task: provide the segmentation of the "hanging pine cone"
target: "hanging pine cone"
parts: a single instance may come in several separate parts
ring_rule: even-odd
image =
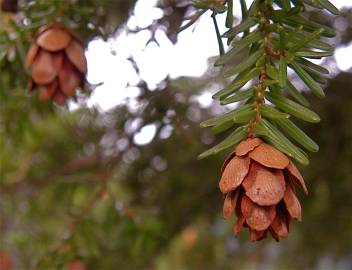
[[[25,68],[31,71],[30,89],[36,88],[38,91],[38,96],[41,101],[46,101],[50,99],[60,105],[64,104],[67,98],[71,97],[75,97],[77,87],[83,87],[85,75],[87,71],[87,64],[82,44],[78,40],[68,29],[62,26],[55,25],[48,26],[40,30],[37,34],[35,42],[28,51],[25,64]]]
[[[278,241],[280,237],[285,237],[288,235],[291,218],[301,221],[301,207],[296,195],[294,183],[298,184],[304,191],[307,195],[308,192],[301,174],[288,157],[273,147],[263,142],[258,138],[247,138],[238,145],[235,150],[225,161],[222,168],[222,176],[219,184],[221,192],[225,195],[223,210],[224,219],[227,219],[234,211],[237,217],[237,221],[234,227],[234,232],[237,236],[244,225],[249,228],[252,241],[257,241],[266,237],[268,232]]]

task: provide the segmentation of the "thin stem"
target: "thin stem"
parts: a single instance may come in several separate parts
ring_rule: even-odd
[[[268,77],[267,72],[267,68],[270,63],[272,58],[280,57],[281,53],[273,50],[270,41],[270,33],[267,28],[270,23],[267,13],[269,7],[265,4],[263,4],[260,14],[260,30],[262,31],[264,38],[263,43],[264,41],[264,48],[265,60],[262,67],[261,66],[261,71],[259,77],[259,81],[255,87],[256,88],[254,101],[254,105],[255,115],[251,120],[248,125],[248,137],[256,137],[255,133],[253,129],[255,124],[261,120],[261,115],[259,109],[261,105],[265,103],[265,92],[266,88],[265,83],[265,79]]]

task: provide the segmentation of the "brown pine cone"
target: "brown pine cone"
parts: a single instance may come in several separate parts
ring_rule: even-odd
[[[40,30],[37,34],[36,39],[29,50],[26,57],[25,68],[31,71],[30,89],[36,88],[38,91],[38,96],[41,101],[46,101],[50,99],[60,105],[64,104],[69,97],[75,97],[77,87],[83,87],[85,75],[87,71],[87,64],[82,44],[78,40],[68,29],[62,26],[55,25],[48,26]]]
[[[281,152],[273,147],[263,142],[258,138],[248,138],[236,146],[235,150],[225,161],[222,168],[222,176],[219,185],[221,191],[224,195],[223,215],[226,220],[234,212],[237,217],[237,221],[234,227],[234,234],[238,236],[243,226],[248,227],[252,241],[258,241],[264,239],[269,231],[273,237],[278,241],[280,237],[285,237],[288,235],[291,218],[301,221],[301,206],[297,198],[294,183],[298,184],[304,191],[307,195],[308,192],[301,174],[289,158]]]

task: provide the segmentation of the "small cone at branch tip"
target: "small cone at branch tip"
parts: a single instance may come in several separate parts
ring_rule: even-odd
[[[295,191],[294,183],[298,184],[306,193],[307,191],[303,178],[298,170],[286,155],[272,146],[265,143],[260,138],[248,138],[240,143],[229,157],[225,161],[222,168],[222,175],[219,184],[220,189],[224,196],[224,200],[223,215],[226,220],[233,214],[237,215],[237,220],[233,227],[233,231],[235,235],[239,234],[243,227],[248,227],[252,241],[258,241],[263,239],[270,235],[277,241],[284,237],[288,237],[289,226],[292,219],[301,220],[301,207]]]
[[[38,90],[38,99],[42,101],[52,100],[59,105],[64,105],[67,99],[71,97],[75,100],[77,89],[83,87],[87,70],[87,62],[84,53],[84,48],[74,35],[69,29],[59,25],[50,25],[40,28],[37,33],[35,43],[32,44],[27,54],[25,64],[25,68],[29,71],[31,76],[29,86],[30,90],[34,89]],[[55,80],[55,86],[52,84]]]

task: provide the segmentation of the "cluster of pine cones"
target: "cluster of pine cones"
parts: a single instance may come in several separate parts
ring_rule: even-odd
[[[84,49],[82,45],[72,32],[63,26],[59,25],[52,25],[41,28],[36,35],[35,41],[30,48],[26,56],[25,68],[31,73],[30,86],[31,90],[35,89],[38,90],[38,96],[41,101],[45,101],[52,100],[59,105],[63,105],[69,97],[75,97],[77,88],[82,88],[85,80],[85,75],[87,71],[87,62],[84,53]]]
[[[266,237],[269,232],[277,241],[282,237],[287,237],[289,230],[289,226],[292,218],[301,221],[301,207],[296,195],[295,184],[298,184],[304,191],[307,195],[308,192],[301,174],[289,158],[278,150],[271,146],[263,142],[258,138],[247,138],[238,145],[233,152],[224,163],[222,169],[222,176],[219,184],[221,192],[224,194],[223,214],[225,219],[229,218],[233,212],[237,217],[237,221],[234,227],[234,232],[237,236],[243,227],[248,227],[252,241],[257,241]]]
[[[296,195],[295,184],[299,185],[307,194],[308,192],[301,174],[287,156],[258,138],[248,138],[239,144],[225,162],[222,168],[222,175],[219,185],[224,197],[223,214],[225,219],[229,218],[234,212],[238,219],[234,227],[234,232],[237,236],[243,227],[248,227],[252,241],[257,241],[266,237],[269,233],[277,240],[288,235],[291,218],[301,221],[301,207]],[[26,57],[25,68],[30,71],[31,76],[30,83],[30,89],[37,89],[39,100],[44,101],[52,100],[59,105],[64,104],[69,97],[75,97],[77,88],[83,87],[85,75],[87,71],[87,65],[83,46],[71,31],[61,25],[52,25],[40,29],[36,36],[35,42],[31,47]]]

